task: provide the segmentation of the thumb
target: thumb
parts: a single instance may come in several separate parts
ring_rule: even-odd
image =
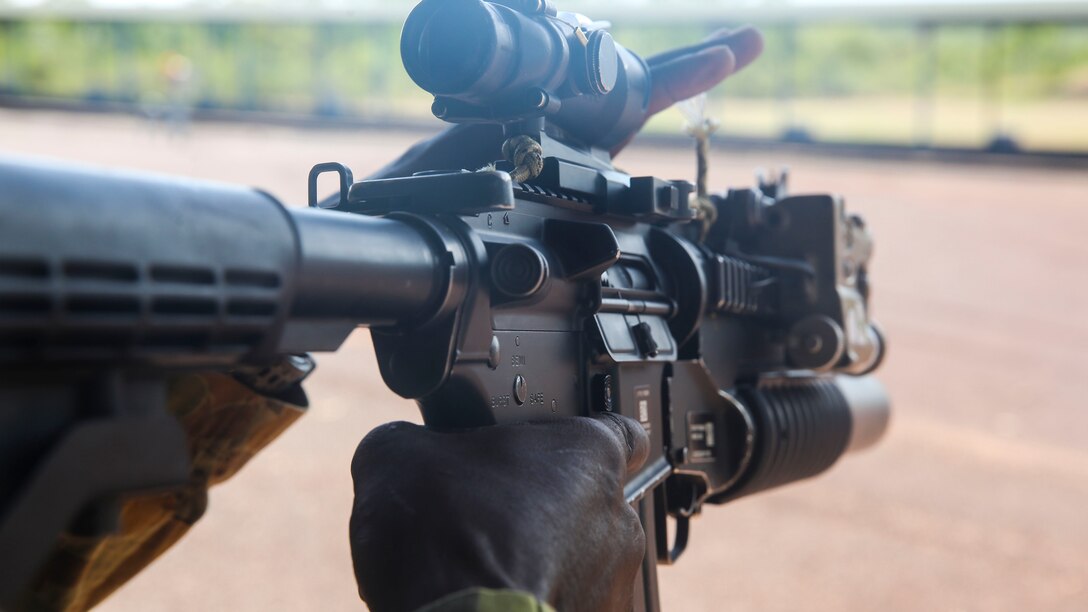
[[[731,49],[727,46],[717,45],[658,64],[651,68],[651,78],[652,84],[648,115],[653,115],[667,108],[676,102],[690,98],[712,88],[734,72],[736,59]]]
[[[649,451],[649,438],[647,433],[640,423],[628,417],[609,412],[604,412],[591,417],[596,421],[602,424],[613,434],[615,441],[619,444],[625,458],[626,470],[628,475],[636,472],[645,464]]]
[[[764,47],[764,39],[759,30],[747,26],[734,30],[721,30],[708,37],[705,44],[723,44],[729,47],[735,56],[735,62],[734,72],[741,70],[753,62],[762,54]]]

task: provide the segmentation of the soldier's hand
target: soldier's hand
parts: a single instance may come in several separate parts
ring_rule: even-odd
[[[646,120],[677,102],[709,90],[731,75],[751,64],[763,51],[763,39],[760,33],[751,27],[733,31],[723,30],[715,33],[699,44],[669,51],[646,59],[651,71],[652,88]],[[416,144],[396,160],[375,174],[372,178],[407,176],[422,170],[449,169],[476,169],[494,161],[501,150],[503,139],[502,126],[494,124],[462,124],[449,128],[437,136]],[[617,155],[635,135],[634,131],[611,152]]]
[[[609,414],[593,418],[571,418],[542,423],[496,426],[459,433],[440,433],[407,423],[393,423],[374,430],[360,443],[352,465],[356,496],[350,525],[352,554],[360,594],[374,612],[410,611],[451,594],[473,588],[508,589],[531,593],[561,610],[629,610],[635,577],[645,552],[645,537],[636,512],[623,499],[625,477],[640,467],[648,454],[648,440],[641,426],[633,420]]]
[[[763,51],[763,38],[757,29],[746,27],[734,31],[722,30],[713,34],[699,44],[669,51],[651,57],[646,60],[650,68],[652,86],[648,112],[643,122],[676,103],[710,90],[730,76],[754,62]],[[637,134],[633,133],[611,152],[616,156]]]

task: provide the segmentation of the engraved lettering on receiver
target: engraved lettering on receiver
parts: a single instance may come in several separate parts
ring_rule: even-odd
[[[523,367],[527,365],[527,357],[524,355],[511,355],[511,366],[516,368],[517,367]]]

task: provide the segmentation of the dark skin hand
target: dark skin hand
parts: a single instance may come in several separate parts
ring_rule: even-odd
[[[763,41],[761,34],[753,28],[742,28],[734,31],[719,31],[709,37],[702,43],[666,52],[646,59],[651,69],[652,88],[646,120],[677,102],[709,90],[731,75],[751,64],[762,53]],[[370,178],[386,178],[410,175],[418,171],[441,169],[476,169],[494,161],[500,156],[503,135],[501,126],[490,124],[464,124],[451,127],[437,136],[414,145],[399,158],[376,173]],[[633,132],[623,143],[612,151],[614,157],[635,137]]]
[[[361,442],[352,465],[356,497],[349,531],[360,595],[375,612],[407,612],[464,589],[479,587],[528,591],[562,611],[630,610],[634,579],[645,553],[645,536],[634,510],[624,501],[622,488],[627,476],[645,461],[648,443],[641,426],[629,419],[610,414],[542,423],[498,426],[460,433],[440,433],[402,422],[377,428]],[[679,101],[703,93],[756,59],[764,47],[761,35],[749,27],[734,32],[717,32],[702,43],[650,57],[653,87],[646,119]],[[494,124],[457,125],[415,146],[372,178],[406,176],[425,170],[481,167],[497,159],[503,139],[502,128]],[[635,133],[611,153],[618,154]]]
[[[593,418],[571,418],[542,423],[495,426],[453,434],[435,432],[413,424],[393,423],[374,430],[361,442],[352,464],[356,497],[350,524],[352,553],[360,595],[373,612],[407,612],[467,588],[509,589],[528,592],[564,611],[630,610],[633,584],[645,550],[645,536],[636,513],[623,497],[625,478],[639,469],[648,455],[648,437],[639,423],[625,417],[604,414]]]

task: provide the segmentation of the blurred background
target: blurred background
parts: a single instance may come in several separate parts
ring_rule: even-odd
[[[749,71],[714,93],[714,105],[726,121],[724,135],[749,138],[973,149],[1087,152],[1088,134],[1080,111],[1088,98],[1088,3],[1071,0],[763,0],[653,2],[631,0],[615,2],[587,1],[570,8],[613,20],[616,38],[643,56],[694,40],[718,28],[748,21],[761,25],[769,44],[759,70]],[[149,114],[176,113],[178,104],[197,117],[265,116],[371,124],[416,124],[429,118],[427,97],[409,81],[397,59],[399,28],[412,0],[326,0],[322,2],[255,0],[6,0],[0,3],[0,104],[119,110]],[[672,133],[679,123],[675,118],[655,122],[651,130]]]
[[[882,445],[867,454],[849,457],[822,477],[707,511],[693,525],[693,542],[678,565],[660,570],[664,610],[747,611],[1088,610],[1088,318],[1088,1],[801,0],[652,2],[570,0],[559,7],[612,21],[617,39],[642,55],[693,42],[720,27],[755,22],[767,36],[767,52],[756,64],[711,93],[711,113],[724,122],[710,161],[712,186],[748,186],[755,168],[790,166],[795,192],[843,193],[851,209],[865,216],[876,237],[875,312],[890,338],[890,354],[879,374],[894,398],[894,423]],[[295,205],[304,203],[307,171],[314,163],[341,160],[363,177],[442,125],[428,115],[429,99],[403,74],[398,51],[399,27],[413,2],[225,0],[0,0],[0,153],[43,156],[258,186]],[[348,463],[358,440],[379,422],[420,419],[414,406],[387,391],[377,372],[368,335],[361,331],[337,354],[319,356],[320,367],[310,382],[311,412],[236,477],[212,493],[209,513],[187,538],[104,604],[102,610],[359,610],[346,539],[352,494]],[[618,163],[633,174],[693,177],[695,161],[678,112],[657,117]]]

